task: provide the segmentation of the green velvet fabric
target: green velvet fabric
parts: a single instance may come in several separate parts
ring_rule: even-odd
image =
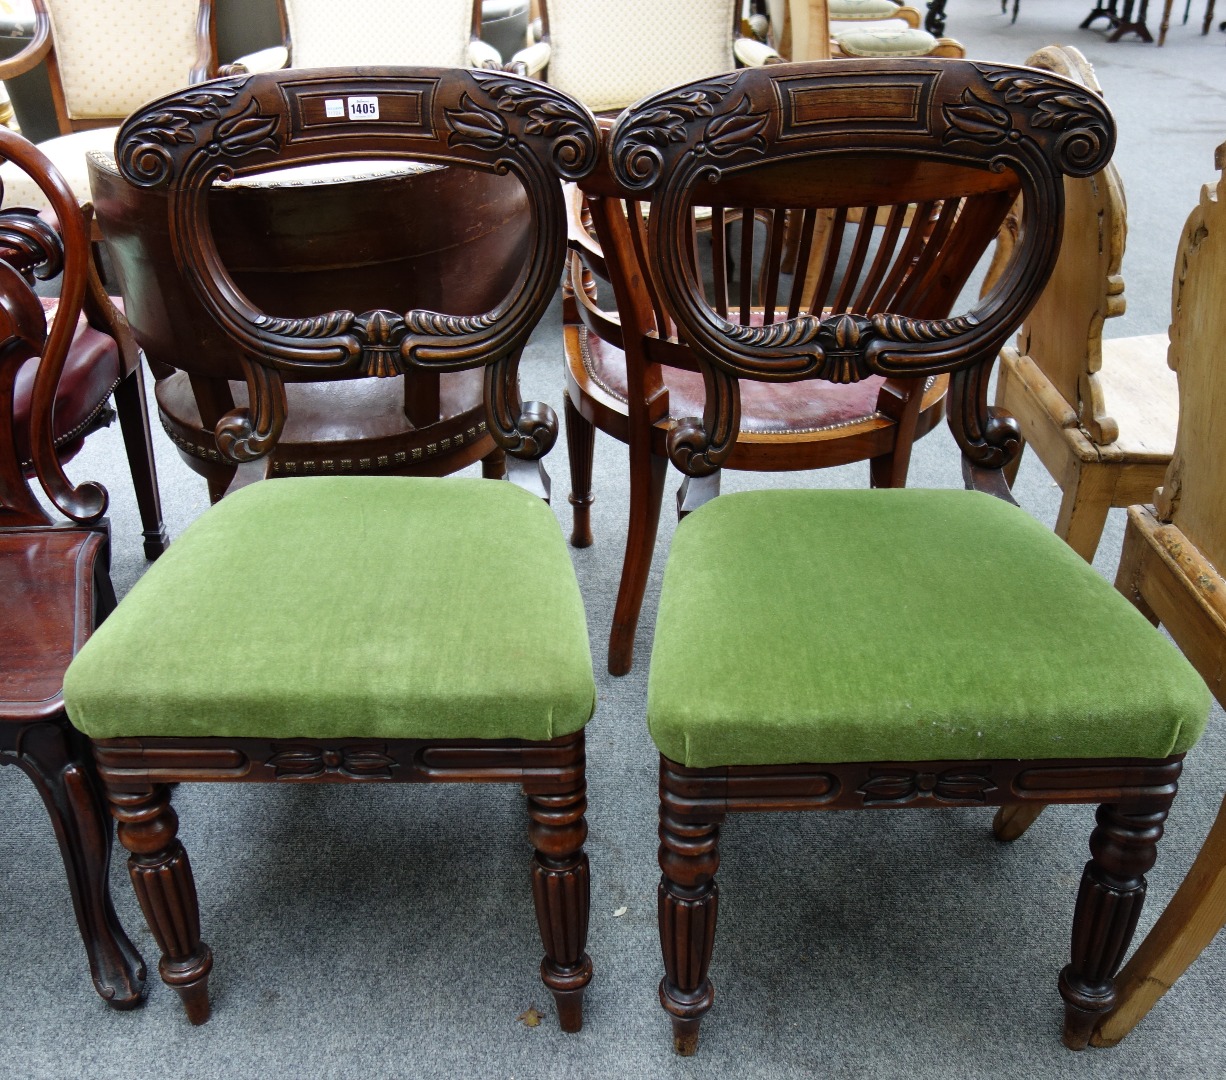
[[[64,677],[64,701],[72,723],[91,737],[160,736],[547,739],[580,730],[593,713],[595,690],[583,605],[563,537],[551,510],[538,499],[511,484],[489,480],[346,476],[266,480],[229,495],[178,537],[82,649]]]
[[[786,490],[720,496],[687,518],[678,529],[665,572],[649,680],[648,724],[660,753],[690,767],[816,762],[1123,757],[1162,758],[1192,747],[1208,719],[1209,691],[1184,658],[1116,591],[1049,530],[1016,507],[981,493],[931,490],[823,491]]]

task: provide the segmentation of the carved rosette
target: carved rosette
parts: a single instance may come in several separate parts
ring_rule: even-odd
[[[986,804],[988,795],[997,789],[989,769],[977,772],[963,768],[934,773],[915,770],[874,770],[868,779],[855,790],[863,797],[864,806],[889,805],[902,805],[918,801],[928,801],[953,805]]]

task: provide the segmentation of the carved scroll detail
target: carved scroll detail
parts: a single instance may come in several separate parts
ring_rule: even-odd
[[[271,450],[279,438],[287,416],[287,405],[284,388],[280,375],[276,370],[255,362],[244,356],[242,364],[246,377],[251,409],[235,409],[221,418],[214,431],[218,449],[225,458],[238,463],[254,460]]]
[[[162,101],[158,111],[138,114],[134,123],[126,124],[120,133],[117,158],[121,172],[128,181],[140,187],[158,187],[167,182],[175,172],[175,164],[170,149],[181,144],[197,143],[196,125],[220,118],[222,109],[236,97],[246,80],[244,76],[213,81],[204,86],[188,89]],[[254,113],[248,109],[232,118],[214,132],[215,152],[236,158],[261,145],[276,148],[276,119],[258,121],[258,105],[253,101]]]
[[[731,74],[661,95],[633,112],[628,123],[617,125],[614,132],[612,153],[614,172],[620,183],[633,190],[644,190],[653,186],[659,178],[663,167],[663,157],[659,150],[669,144],[685,141],[686,136],[685,125],[698,118],[712,116],[716,105],[725,98],[737,80],[737,75]],[[734,126],[730,131],[718,132],[735,138],[743,130]],[[756,130],[742,133],[747,139],[757,134]]]
[[[526,117],[525,132],[552,140],[551,155],[554,165],[564,178],[577,179],[589,171],[598,154],[598,143],[590,117],[549,87],[538,83],[531,84],[510,80],[499,74],[473,72],[472,77],[497,105],[499,110]]]

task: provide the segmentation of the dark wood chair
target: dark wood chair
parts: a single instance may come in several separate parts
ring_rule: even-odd
[[[108,499],[102,487],[88,483],[74,488],[62,470],[51,417],[57,406],[57,389],[76,331],[90,271],[88,226],[67,186],[41,154],[15,134],[0,127],[0,155],[33,176],[59,216],[60,232],[39,232],[38,239],[46,257],[63,268],[62,295],[49,330],[43,306],[20,270],[0,259],[0,452],[0,602],[4,627],[0,663],[0,765],[16,764],[33,780],[52,820],[95,987],[112,1008],[131,1008],[144,996],[145,966],[117,920],[110,897],[108,879],[112,831],[87,742],[68,722],[62,699],[62,678],[70,660],[115,601],[108,576],[109,538],[104,517]],[[33,374],[23,434],[14,409],[15,385],[22,371]],[[27,476],[32,471],[52,507],[70,520],[58,521],[40,503]]]
[[[167,546],[168,537],[163,521],[149,425],[140,353],[123,317],[105,291],[91,261],[83,306],[57,385],[53,424],[54,443],[62,463],[67,463],[82,447],[87,436],[106,426],[118,416],[131,473],[147,559],[156,558]],[[63,270],[62,245],[54,215],[41,216],[29,208],[7,207],[0,211],[0,259],[30,280],[55,278]],[[12,405],[18,452],[23,463],[32,464],[29,429],[38,360],[33,356],[15,378]],[[40,299],[48,320],[58,317],[59,299],[45,296]]]
[[[945,317],[1009,209],[1009,183],[968,191],[957,181],[949,188],[895,185],[896,169],[882,156],[837,190],[806,191],[801,181],[776,183],[748,213],[723,203],[692,213],[689,228],[712,224],[712,258],[694,263],[717,313],[743,326],[783,326],[798,316],[844,312],[866,317],[885,311],[926,320]],[[626,552],[609,645],[608,666],[613,675],[628,672],[657,531],[667,466],[667,440],[680,419],[703,410],[706,393],[698,357],[705,344],[678,334],[647,270],[645,203],[617,186],[594,175],[572,205],[572,248],[565,314],[566,410],[574,512],[573,545],[591,544],[592,464],[595,427],[629,444],[630,496]],[[874,373],[859,381],[751,384],[742,397],[739,432],[721,468],[772,471],[816,469],[867,460],[872,486],[905,487],[913,440],[931,431],[942,419],[948,379],[943,373],[920,379]],[[610,283],[617,310],[601,308],[597,292],[599,282]],[[718,489],[718,468],[702,478],[704,487]],[[691,481],[679,495],[679,510],[685,512]],[[794,273],[788,273],[788,247],[794,254]],[[727,222],[739,215],[727,242]]]
[[[481,461],[485,476],[502,476],[503,453],[486,427],[480,371],[410,371],[398,378],[372,379],[357,371],[309,369],[285,374],[286,427],[270,452],[239,477],[236,463],[219,450],[214,433],[223,416],[247,405],[242,352],[200,298],[174,257],[167,191],[122,174],[113,156],[94,153],[88,162],[94,205],[124,300],[128,320],[154,375],[159,420],[184,461],[207,481],[213,502],[254,471],[271,476],[358,473],[444,475]],[[285,317],[306,317],[332,304],[362,310],[374,301],[474,315],[492,308],[511,288],[533,240],[525,190],[514,177],[488,172],[453,172],[427,164],[371,161],[331,169],[325,165],[239,178],[214,190],[208,202],[222,261],[251,302]]]
[[[872,375],[919,380],[949,374],[949,418],[969,490],[768,490],[715,497],[681,521],[665,571],[649,677],[646,720],[661,757],[659,919],[665,974],[659,991],[679,1053],[692,1053],[714,993],[708,973],[715,930],[719,831],[728,813],[998,805],[997,834],[1007,835],[1012,809],[1047,802],[1100,803],[1074,915],[1071,959],[1060,975],[1067,1046],[1079,1049],[1116,998],[1112,979],[1134,928],[1185,753],[1208,717],[1208,693],[1193,669],[1119,594],[1056,536],[1012,503],[1001,469],[1019,449],[1018,426],[986,404],[991,362],[1040,294],[1058,253],[1065,177],[1100,171],[1114,147],[1114,124],[1102,101],[1072,82],[1027,68],[920,59],[775,66],[693,84],[655,96],[622,115],[611,135],[612,178],[593,182],[594,193],[650,203],[649,229],[642,241],[660,311],[676,328],[653,339],[661,351],[685,339],[705,381],[704,414],[678,420],[666,437],[670,460],[693,481],[710,475],[735,455],[746,379],[800,386],[812,378],[854,386]],[[803,313],[761,326],[722,310],[694,272],[692,205],[746,207],[885,202],[967,197],[965,214],[999,218],[1020,189],[1024,204],[1019,243],[995,287],[971,310],[953,317],[915,317],[886,309]],[[939,217],[927,247],[941,250]]]
[[[180,994],[192,1023],[207,1020],[211,952],[201,939],[195,888],[166,785],[176,782],[507,782],[521,784],[528,798],[532,890],[546,955],[541,970],[566,1031],[578,1030],[591,963],[585,952],[588,908],[583,734],[595,697],[583,607],[564,540],[546,503],[511,484],[484,479],[343,475],[271,479],[249,485],[207,510],[139,582],[73,664],[64,681],[68,715],[91,739],[138,897],[162,953],[161,975]],[[545,486],[539,460],[556,439],[557,419],[548,405],[520,400],[517,372],[522,347],[555,291],[566,253],[561,180],[580,178],[595,162],[600,140],[590,113],[553,89],[504,73],[422,68],[293,70],[222,81],[155,102],[128,120],[119,137],[119,161],[133,182],[166,191],[174,258],[238,354],[250,404],[221,417],[216,449],[235,463],[272,453],[287,424],[285,380],[298,376],[484,371],[486,421],[514,476],[538,492]],[[516,178],[526,191],[529,243],[506,294],[485,311],[408,307],[380,291],[369,309],[331,309],[302,318],[258,309],[223,264],[210,213],[209,186],[220,177],[319,161],[370,156],[440,163],[451,173],[495,170]],[[377,101],[379,121],[351,120],[330,101]],[[524,619],[548,623],[547,633],[526,631]],[[467,251],[450,249],[466,270]]]

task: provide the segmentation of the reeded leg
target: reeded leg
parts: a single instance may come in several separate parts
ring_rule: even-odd
[[[130,853],[128,864],[135,891],[149,927],[163,953],[158,968],[164,982],[178,993],[192,1025],[200,1025],[211,1015],[206,984],[213,961],[210,948],[201,941],[197,899],[188,856],[177,837],[178,818],[169,802],[169,789],[160,784],[139,792],[107,790],[113,815],[118,824],[119,840]]]
[[[993,821],[993,832],[997,839],[1006,842],[1013,841],[1022,836],[1044,809],[1044,803],[1023,803],[999,807]]]
[[[629,671],[632,663],[634,640],[648,577],[657,534],[665,481],[668,469],[668,459],[651,453],[648,446],[639,447],[633,441],[630,446],[630,506],[625,555],[610,637],[608,668],[611,675],[623,675]]]
[[[20,734],[17,753],[0,753],[0,763],[16,762],[33,781],[51,818],[67,877],[77,922],[87,953],[92,980],[98,993],[113,1009],[129,1009],[139,1004],[145,995],[145,963],[124,932],[115,914],[109,890],[109,869],[112,829],[88,753],[64,723],[41,723],[24,729]]]
[[[1113,977],[1124,956],[1136,927],[1146,891],[1145,872],[1153,866],[1173,795],[1139,806],[1101,805],[1097,812],[1097,825],[1090,838],[1091,858],[1084,870],[1075,911],[1070,964],[1060,973],[1059,988],[1065,1003],[1064,1044],[1072,1050],[1084,1049],[1096,1022],[1115,1006],[1117,995]]]
[[[573,526],[570,540],[572,547],[581,548],[589,546],[594,542],[591,527],[591,506],[594,500],[591,489],[594,454],[595,428],[572,403],[569,394],[564,393],[564,413],[571,481],[570,503],[573,508]]]
[[[714,1000],[714,989],[707,975],[712,952],[718,904],[718,888],[713,878],[719,865],[718,844],[719,824],[686,822],[661,803],[659,861],[663,873],[658,889],[658,921],[666,975],[658,987],[661,1004],[671,1017],[675,1052],[682,1056],[692,1056],[697,1049],[700,1021]]]
[[[530,839],[535,850],[531,866],[533,899],[545,953],[541,966],[541,978],[554,996],[562,1031],[577,1032],[582,1028],[583,992],[593,976],[593,965],[585,950],[589,920],[589,865],[583,846],[587,834],[585,781],[581,778],[577,788],[563,794],[528,793]]]
[[[122,378],[115,390],[114,396],[143,531],[145,555],[147,559],[156,559],[168,546],[169,538],[163,522],[142,373],[139,367]]]
[[[1167,907],[1117,978],[1118,1005],[1101,1023],[1092,1040],[1094,1046],[1113,1046],[1126,1036],[1156,1002],[1190,966],[1226,923],[1226,803],[1225,799],[1213,825],[1187,876]]]

